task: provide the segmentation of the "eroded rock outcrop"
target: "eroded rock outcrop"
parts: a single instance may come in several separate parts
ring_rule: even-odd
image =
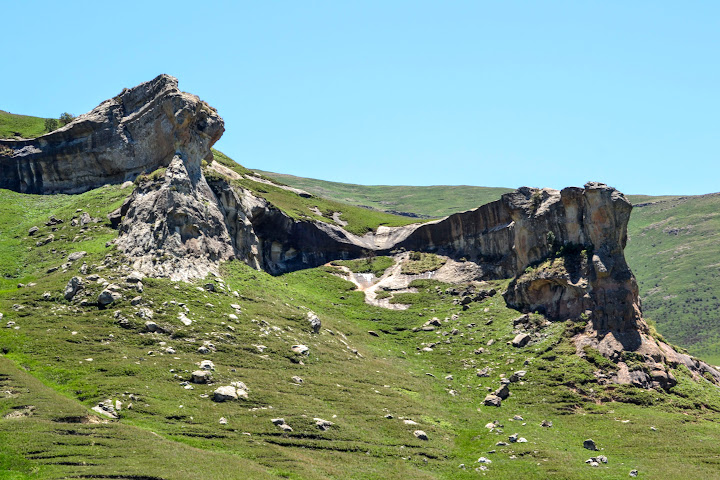
[[[186,280],[205,277],[208,273],[218,273],[217,269],[220,262],[234,257],[234,251],[224,217],[218,207],[218,202],[201,172],[199,157],[192,161],[186,161],[179,156],[175,156],[160,180],[141,182],[121,208],[120,215],[124,218],[119,227],[120,232],[116,242],[117,247],[132,261],[135,270],[157,277],[166,277],[176,280]]]
[[[224,130],[223,120],[214,109],[194,95],[179,91],[177,79],[167,75],[161,75],[154,79],[124,91],[115,97],[104,102],[87,114],[81,115],[64,127],[37,138],[26,140],[0,140],[0,187],[24,193],[44,194],[61,193],[79,193],[110,183],[121,183],[135,178],[138,174],[169,165],[174,156],[179,153],[185,158],[211,158],[210,148],[220,137]]]

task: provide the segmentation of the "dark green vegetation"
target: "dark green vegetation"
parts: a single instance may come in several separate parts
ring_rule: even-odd
[[[47,133],[45,126],[46,119],[37,117],[14,114],[0,110],[0,138],[13,138],[17,137],[24,138],[34,138]]]
[[[0,204],[14,207],[0,215],[1,264],[0,311],[15,325],[0,330],[0,478],[127,478],[309,478],[478,478],[479,456],[492,459],[487,474],[495,478],[621,479],[636,467],[644,478],[713,478],[720,462],[715,440],[720,432],[720,396],[709,382],[693,383],[684,369],[673,372],[680,382],[670,393],[597,385],[592,372],[606,367],[601,356],[587,351],[587,360],[577,357],[566,335],[574,326],[557,323],[544,326],[542,317],[533,316],[537,334],[530,345],[519,350],[506,343],[514,337],[512,321],[519,313],[506,308],[500,294],[475,303],[464,312],[445,291],[448,285],[428,280],[414,282],[417,293],[396,294],[395,302],[411,305],[405,312],[370,307],[353,285],[319,268],[273,277],[236,262],[226,264],[216,292],[207,292],[198,285],[145,278],[141,304],[134,306],[129,301],[136,293],[124,280],[122,257],[104,243],[115,235],[104,218],[131,191],[107,187],[75,196],[39,197],[0,191]],[[89,272],[126,287],[123,298],[106,310],[64,301],[61,290],[85,261]],[[510,384],[511,396],[500,408],[481,406],[485,395],[518,369],[528,371],[523,381]],[[249,399],[216,404],[206,395],[233,381],[246,382]],[[214,385],[183,386],[202,359],[214,361]],[[106,420],[87,409],[106,399],[123,402],[119,420]],[[610,461],[596,470],[583,462],[593,454],[581,447],[588,436],[596,441]],[[148,308],[164,333],[148,333],[139,309]],[[101,221],[84,226],[70,225],[79,208]],[[312,334],[306,313],[312,309],[324,322],[319,335]],[[88,281],[81,297],[93,302],[103,285]],[[47,270],[67,263],[68,253],[87,250],[87,257],[47,274]],[[434,316],[443,323],[434,331],[411,331]],[[515,432],[529,442],[495,446]],[[269,420],[282,417],[294,430],[285,434]],[[289,349],[297,343],[309,346],[309,356],[297,355]],[[334,423],[326,432],[315,427],[315,416]],[[61,225],[45,226],[50,214],[65,220]],[[416,440],[413,430],[426,431],[429,441]],[[194,322],[188,327],[178,320],[182,311]],[[370,261],[378,271],[387,260],[380,257]],[[211,342],[215,349],[203,355],[197,349]],[[484,425],[496,420],[504,427],[491,431]],[[55,240],[39,247],[36,242],[53,234]],[[35,224],[41,229],[30,238],[26,232]],[[485,366],[491,369],[486,378],[476,375]],[[551,429],[539,426],[542,420],[553,421]],[[489,285],[502,290],[504,281]],[[124,329],[117,321],[130,320]]]
[[[394,186],[378,185],[368,186],[325,181],[256,170],[265,176],[297,188],[301,188],[319,196],[347,204],[367,206],[379,210],[417,214],[429,218],[439,218],[458,212],[468,210],[498,199],[501,194],[512,191],[512,189],[504,188],[467,186]]]
[[[404,274],[419,274],[434,271],[443,266],[446,262],[445,258],[432,253],[416,252],[410,252],[408,261],[403,264],[401,271]]]
[[[392,258],[385,256],[377,256],[379,257],[370,256],[366,257],[366,258],[354,260],[341,260],[333,261],[331,265],[345,266],[355,273],[371,273],[378,277],[382,276],[386,269],[395,264]]]
[[[628,199],[639,207],[634,208],[629,225],[629,240],[626,252],[628,263],[638,279],[645,314],[656,323],[659,331],[670,342],[687,348],[689,352],[714,364],[720,364],[720,215],[720,195],[666,196],[628,195]],[[370,206],[384,210],[396,210],[431,216],[442,216],[476,207],[486,202],[495,200],[510,189],[489,189],[485,187],[452,186],[446,187],[396,187],[352,185],[271,173],[264,174],[290,185],[345,202]]]

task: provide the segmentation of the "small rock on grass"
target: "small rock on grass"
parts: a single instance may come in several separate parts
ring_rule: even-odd
[[[486,406],[491,406],[500,407],[501,405],[502,399],[496,395],[490,394],[485,397],[483,404]]]
[[[97,299],[98,303],[102,306],[106,306],[122,298],[122,296],[120,293],[113,291],[109,289],[104,289],[100,294]]]
[[[335,423],[319,418],[314,418],[316,425],[320,430],[324,431],[334,424]]]
[[[583,442],[583,447],[586,449],[593,451],[597,451],[598,449],[595,443],[592,439],[588,439]]]
[[[630,471],[629,476],[632,477],[637,477],[638,475],[638,470],[633,469],[633,470]]]
[[[429,439],[427,435],[424,431],[421,430],[417,430],[413,432],[414,436],[421,440],[426,441],[430,440]]]
[[[197,384],[204,384],[209,382],[212,378],[211,373],[207,370],[198,370],[191,373],[191,382]]]
[[[530,340],[530,336],[526,334],[522,333],[519,333],[512,341],[512,345],[519,348],[523,347],[528,344]]]
[[[82,278],[75,276],[68,281],[63,293],[65,299],[69,301],[72,300],[79,290],[80,291],[83,287],[83,283]]]
[[[246,398],[248,395],[246,391],[242,390],[230,385],[231,386],[222,386],[217,389],[213,392],[213,400],[216,402],[222,402],[236,400],[241,397]]]

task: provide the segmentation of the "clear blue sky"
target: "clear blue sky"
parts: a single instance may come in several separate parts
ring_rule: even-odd
[[[696,194],[720,191],[720,2],[620,1],[351,1],[159,2],[147,0],[114,2],[34,1],[3,2],[3,71],[0,77],[0,109],[43,117],[83,113],[126,88],[166,72],[179,78],[181,89],[197,94],[216,108],[226,121],[226,133],[216,146],[245,166],[309,177],[364,184],[461,184],[514,187],[523,185],[561,187],[598,179],[629,193],[666,194]]]

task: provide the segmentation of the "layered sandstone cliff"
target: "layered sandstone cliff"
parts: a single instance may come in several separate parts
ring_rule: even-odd
[[[110,183],[121,183],[135,178],[138,174],[169,165],[175,155],[198,162],[209,154],[210,148],[220,137],[224,130],[223,120],[214,109],[194,95],[179,91],[177,79],[167,75],[160,75],[154,79],[124,91],[115,97],[104,102],[87,114],[81,115],[64,127],[37,138],[26,140],[0,140],[0,187],[24,193],[46,194],[61,193],[79,193]]]

